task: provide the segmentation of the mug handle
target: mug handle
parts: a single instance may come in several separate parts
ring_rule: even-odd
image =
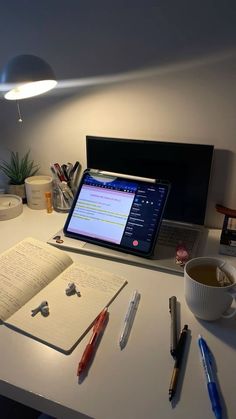
[[[232,312],[233,313],[231,313],[227,315],[225,314],[224,316],[224,314],[220,317],[224,318],[229,319],[235,316],[236,314],[236,308],[234,308]],[[235,291],[230,292],[232,291],[228,291],[228,293],[232,296],[235,301],[236,301],[236,291],[234,290]]]

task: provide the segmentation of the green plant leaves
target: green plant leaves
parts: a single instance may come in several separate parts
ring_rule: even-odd
[[[39,170],[39,165],[35,165],[33,160],[29,159],[30,150],[20,159],[19,153],[11,151],[10,162],[3,160],[0,165],[0,169],[9,179],[11,184],[23,184],[26,178],[30,176],[34,176]]]

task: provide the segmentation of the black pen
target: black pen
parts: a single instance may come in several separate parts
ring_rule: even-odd
[[[169,390],[169,401],[171,401],[175,394],[179,375],[180,370],[184,352],[187,339],[188,325],[185,325],[181,333],[177,347],[176,352],[176,359],[171,379]]]
[[[171,296],[173,297],[169,298],[169,310],[171,317],[170,339],[170,351],[171,355],[175,358],[176,357],[177,339],[177,321],[176,304],[177,300],[175,296]]]

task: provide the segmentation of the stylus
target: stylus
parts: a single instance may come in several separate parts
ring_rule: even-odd
[[[136,289],[133,294],[129,303],[128,309],[126,313],[122,330],[119,341],[120,348],[123,349],[125,346],[128,340],[129,335],[131,330],[135,315],[138,305],[140,299],[140,295],[138,291]]]
[[[171,296],[173,297],[169,298],[169,310],[171,318],[170,338],[170,351],[171,355],[175,358],[176,354],[177,340],[177,317],[176,308],[177,300],[175,296]]]

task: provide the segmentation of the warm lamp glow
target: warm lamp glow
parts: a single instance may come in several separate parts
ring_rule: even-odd
[[[6,85],[9,85],[9,89],[4,97],[9,100],[18,100],[32,97],[46,92],[55,87],[57,83],[54,72],[48,63],[41,58],[34,55],[29,55],[19,55],[11,59],[4,67],[1,76],[1,82]]]
[[[53,80],[40,80],[42,81],[38,81],[27,83],[26,83],[19,85],[13,88],[4,95],[5,99],[10,100],[18,100],[28,98],[39,95],[48,91],[55,87],[57,83],[57,81]]]

